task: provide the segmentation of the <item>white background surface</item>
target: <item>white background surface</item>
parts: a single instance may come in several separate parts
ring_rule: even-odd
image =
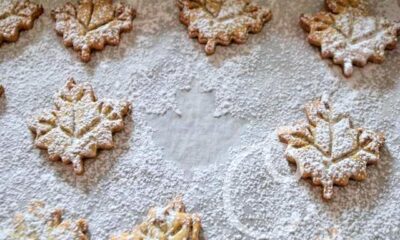
[[[74,51],[65,48],[60,37],[56,36],[49,14],[51,9],[66,1],[42,1],[44,12],[31,31],[22,33],[19,41],[14,44],[4,44],[0,48],[0,80],[7,90],[0,102],[0,226],[7,227],[12,216],[23,209],[33,199],[45,200],[49,206],[65,208],[69,215],[85,217],[89,222],[92,239],[106,239],[110,234],[128,230],[142,220],[150,206],[163,205],[174,196],[182,194],[188,210],[202,215],[205,239],[397,239],[400,234],[400,212],[398,205],[400,198],[399,117],[400,49],[388,52],[385,63],[356,70],[352,78],[344,79],[340,68],[320,59],[318,50],[305,41],[306,36],[298,24],[299,14],[319,11],[323,5],[323,0],[270,0],[261,2],[272,9],[274,16],[261,33],[251,36],[247,44],[218,47],[216,54],[207,58],[203,51],[204,46],[188,38],[186,28],[178,21],[178,10],[173,0],[126,1],[138,10],[134,31],[124,34],[119,47],[107,47],[104,51],[96,53],[89,64],[81,63]],[[335,198],[329,202],[322,200],[320,187],[312,186],[309,181],[293,179],[295,168],[289,165],[283,155],[285,147],[278,142],[275,132],[276,128],[304,118],[301,107],[324,92],[330,93],[335,109],[351,113],[355,125],[385,132],[387,140],[381,164],[368,168],[369,178],[363,182],[352,182],[345,188],[335,188]],[[52,95],[64,85],[69,77],[92,83],[99,98],[127,99],[133,103],[132,114],[124,131],[115,135],[117,147],[110,151],[102,151],[96,159],[85,161],[86,175],[76,177],[69,166],[48,161],[46,153],[35,148],[25,120],[43,108],[52,108]],[[397,0],[373,1],[375,13],[400,21],[400,8]]]

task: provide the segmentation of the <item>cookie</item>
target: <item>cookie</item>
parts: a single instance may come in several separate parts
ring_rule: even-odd
[[[19,240],[23,239],[36,240],[46,239],[61,240],[67,239],[76,240],[89,240],[88,229],[88,225],[85,219],[80,219],[76,221],[62,220],[63,210],[59,209],[55,209],[51,210],[45,206],[45,203],[40,201],[33,201],[29,206],[27,211],[23,213],[17,213],[13,221],[13,228],[8,231],[6,231],[8,235],[5,239],[14,240]]]
[[[341,13],[346,11],[349,9],[351,9],[353,11],[367,12],[367,5],[365,1],[366,0],[325,0],[326,2],[327,8],[334,13]]]
[[[227,46],[232,42],[239,43],[246,43],[249,33],[257,33],[261,31],[265,23],[269,21],[272,17],[271,11],[267,8],[255,5],[249,0],[178,0],[177,4],[180,10],[180,21],[188,27],[189,36],[193,38],[197,38],[201,44],[206,44],[205,51],[208,55],[215,53],[217,44]]]
[[[181,198],[176,198],[163,208],[151,208],[145,221],[134,228],[132,232],[124,233],[119,236],[111,237],[111,240],[127,240],[134,239],[132,240],[151,239],[163,239],[186,240],[200,240],[201,222],[200,217],[195,214],[190,214],[186,213],[184,205]]]
[[[5,90],[4,89],[3,85],[0,84],[0,97],[3,95]]]
[[[135,10],[127,6],[120,3],[113,4],[113,0],[80,0],[78,6],[68,2],[62,7],[56,9],[51,12],[52,17],[56,23],[55,28],[56,32],[63,37],[63,42],[66,47],[71,47],[80,53],[81,60],[85,62],[89,62],[91,58],[91,54],[92,50],[103,50],[106,45],[118,45],[120,41],[120,37],[121,33],[131,31],[133,26],[132,22],[136,14]]]
[[[368,164],[373,164],[379,162],[380,158],[380,151],[385,141],[384,135],[360,128],[354,128],[350,119],[347,115],[341,114],[336,114],[332,108],[327,97],[325,97],[314,101],[306,105],[305,111],[308,121],[301,121],[287,127],[283,127],[278,130],[278,135],[281,142],[287,144],[285,155],[289,162],[296,164],[302,178],[311,178],[313,183],[317,185],[322,185],[323,189],[323,197],[326,199],[331,199],[333,194],[333,185],[346,186],[351,178],[360,181],[366,179],[367,175],[366,168]]]
[[[82,162],[84,158],[91,158],[96,157],[98,149],[110,149],[114,147],[113,136],[114,132],[121,131],[124,127],[124,118],[128,113],[130,109],[130,104],[124,101],[106,100],[98,101],[90,84],[78,84],[72,79],[67,81],[66,86],[56,94],[54,102],[55,108],[52,110],[45,111],[40,115],[29,120],[28,124],[35,137],[34,143],[38,148],[47,149],[50,160],[60,160],[65,163],[72,163],[75,174],[82,174],[84,170]]]
[[[34,21],[44,12],[42,8],[39,4],[32,3],[28,0],[16,0],[14,1],[10,1],[4,2],[0,4],[0,46],[4,42],[15,42],[18,40],[20,31],[32,29],[34,25]]]
[[[364,67],[369,61],[375,63],[382,63],[384,60],[385,49],[395,49],[397,42],[397,36],[400,32],[400,24],[392,22],[384,18],[370,15],[367,6],[363,0],[326,0],[326,4],[330,12],[323,11],[313,15],[303,14],[300,18],[300,24],[305,31],[309,33],[308,38],[309,43],[320,48],[322,58],[332,58],[334,63],[342,66],[345,76],[350,77],[353,72],[354,66]]]

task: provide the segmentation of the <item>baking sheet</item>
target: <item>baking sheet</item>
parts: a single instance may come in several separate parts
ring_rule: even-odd
[[[81,63],[74,51],[65,48],[54,30],[49,10],[67,1],[42,1],[44,12],[32,30],[23,33],[16,44],[4,44],[0,49],[0,80],[7,90],[0,102],[0,227],[7,228],[14,213],[23,210],[32,199],[42,199],[50,206],[66,208],[67,215],[85,217],[89,222],[92,239],[106,239],[109,235],[130,229],[142,220],[150,206],[163,205],[176,195],[182,194],[188,210],[201,214],[205,239],[396,239],[400,233],[399,138],[399,83],[400,49],[388,52],[386,62],[381,65],[370,64],[363,69],[356,69],[353,78],[344,78],[339,67],[320,59],[318,50],[305,41],[306,36],[297,24],[300,13],[311,13],[322,9],[323,1],[309,0],[275,0],[259,1],[273,10],[273,20],[266,24],[262,32],[251,36],[247,44],[218,47],[216,54],[208,57],[203,52],[203,46],[188,38],[186,28],[178,21],[178,11],[174,1],[138,0],[126,1],[137,9],[138,15],[134,22],[135,30],[123,35],[120,47],[107,47],[104,51],[96,53],[89,64]],[[345,188],[335,187],[335,198],[328,202],[322,200],[320,187],[312,186],[307,180],[295,181],[295,168],[287,163],[283,155],[284,147],[276,138],[275,128],[304,118],[301,107],[324,92],[330,95],[335,108],[340,111],[351,113],[355,125],[385,132],[387,141],[381,163],[368,168],[369,178],[363,182],[352,182]],[[115,135],[116,148],[110,151],[102,151],[97,158],[85,161],[86,174],[76,177],[69,166],[48,161],[46,153],[35,148],[25,121],[34,113],[52,106],[53,94],[64,85],[69,76],[80,82],[90,82],[100,98],[126,99],[132,102],[133,109],[125,130]],[[374,11],[393,20],[400,20],[400,8],[397,0],[376,1]]]

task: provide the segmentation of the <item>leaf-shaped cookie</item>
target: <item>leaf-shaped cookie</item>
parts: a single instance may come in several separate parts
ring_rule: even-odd
[[[323,194],[324,198],[329,199],[332,197],[334,184],[344,186],[348,184],[349,179],[360,180],[364,180],[367,176],[366,168],[367,164],[377,163],[380,158],[380,150],[383,145],[385,140],[383,135],[371,131],[353,127],[349,117],[342,115],[336,115],[332,109],[330,103],[324,98],[312,102],[305,106],[305,111],[307,116],[308,122],[300,122],[288,127],[283,127],[278,130],[278,134],[280,141],[288,145],[285,154],[289,162],[296,163],[302,178],[312,178],[314,184],[323,186]]]
[[[177,2],[180,9],[180,18],[181,22],[188,26],[189,36],[193,38],[197,37],[199,42],[206,45],[204,50],[208,54],[213,54],[218,44],[227,46],[233,41],[237,43],[243,43],[247,41],[249,33],[257,33],[261,31],[265,23],[271,19],[272,15],[269,9],[252,4],[250,0],[178,0]]]
[[[42,14],[43,10],[41,6],[37,4],[32,3],[28,0],[18,0],[14,1],[7,1],[0,4],[0,46],[3,41],[8,42],[16,42],[19,37],[19,32],[23,30],[28,30],[32,28],[35,20]]]
[[[353,11],[367,12],[367,7],[365,2],[363,1],[365,0],[326,0],[326,4],[328,8],[329,9],[334,13],[339,13],[349,10],[347,9],[351,9]]]
[[[133,9],[120,3],[113,4],[113,0],[80,0],[78,5],[76,6],[71,3],[66,3],[63,7],[52,10],[52,16],[56,23],[55,29],[57,33],[63,37],[65,46],[72,47],[75,51],[79,51],[81,60],[87,63],[91,58],[91,50],[103,50],[106,44],[113,45],[118,45],[120,41],[120,36],[122,32],[126,32],[132,30],[132,22],[136,14]]]
[[[200,217],[195,214],[190,214],[186,213],[184,205],[181,198],[178,197],[172,201],[165,208],[154,208],[150,209],[147,217],[144,222],[134,228],[132,232],[124,233],[119,236],[111,237],[111,240],[159,240],[163,239],[176,240],[200,240],[201,222]]]
[[[31,119],[28,126],[35,136],[35,144],[38,148],[47,149],[51,160],[57,160],[61,159],[64,163],[72,163],[76,174],[82,174],[84,170],[82,163],[83,158],[91,158],[97,156],[97,149],[110,149],[114,147],[113,138],[112,134],[123,129],[124,125],[124,117],[129,111],[130,107],[129,103],[112,100],[108,100],[98,101],[93,91],[92,87],[88,84],[82,84],[78,85],[71,78],[60,92],[55,95],[55,109],[50,111],[46,111],[41,115]]]
[[[396,47],[397,41],[397,36],[400,32],[400,24],[394,23],[384,18],[369,15],[366,9],[366,5],[363,0],[327,0],[327,5],[331,12],[320,12],[314,15],[302,15],[299,22],[305,31],[309,32],[308,40],[311,44],[321,48],[321,54],[323,58],[333,58],[334,63],[343,66],[345,76],[349,77],[352,75],[354,66],[364,67],[368,61],[381,64],[384,60],[385,49],[392,49]]]
[[[65,239],[74,240],[89,240],[88,231],[88,225],[85,220],[81,219],[73,222],[68,220],[63,220],[62,217],[63,211],[60,209],[49,210],[42,201],[33,201],[29,206],[27,212],[16,214],[13,223],[14,227],[10,230],[5,239],[12,240],[20,240],[24,239],[29,240],[67,240]]]

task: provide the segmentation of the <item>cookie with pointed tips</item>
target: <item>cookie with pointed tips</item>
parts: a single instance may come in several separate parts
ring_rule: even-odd
[[[360,128],[354,128],[350,118],[346,115],[335,113],[328,99],[325,97],[314,101],[306,105],[305,110],[307,121],[301,121],[289,126],[278,129],[278,135],[281,142],[287,144],[285,155],[289,162],[296,164],[302,178],[311,178],[314,185],[322,185],[323,189],[323,197],[326,199],[331,199],[333,195],[333,185],[346,186],[351,178],[360,181],[366,179],[367,175],[366,169],[368,164],[373,164],[379,162],[381,156],[380,152],[385,140],[383,134],[378,133]]]
[[[353,11],[357,11],[366,12],[367,10],[367,5],[365,1],[366,0],[326,0],[326,4],[328,8],[329,9],[334,13],[341,13],[346,11],[350,9]]]
[[[130,104],[124,101],[108,100],[98,100],[90,84],[86,83],[82,84],[76,84],[74,80],[70,79],[66,84],[55,96],[54,109],[45,111],[40,115],[29,120],[28,124],[35,137],[34,144],[39,148],[48,150],[50,160],[60,160],[65,163],[72,163],[75,174],[82,174],[84,171],[82,159],[96,157],[98,149],[110,149],[114,147],[113,136],[114,132],[121,131],[124,127],[124,118],[128,113],[130,109]]]
[[[200,217],[195,214],[190,214],[186,213],[185,207],[180,196],[169,203],[166,207],[162,208],[159,207],[150,209],[147,217],[144,222],[134,228],[132,232],[124,233],[118,236],[111,237],[111,240],[125,240],[162,239],[187,240],[200,240],[201,222]]]
[[[34,25],[34,21],[43,13],[43,8],[38,4],[32,3],[28,0],[17,0],[4,2],[0,5],[0,46],[4,42],[15,42],[18,40],[20,31],[28,30],[32,29]]]
[[[384,59],[385,50],[395,49],[400,31],[400,24],[392,22],[384,18],[370,15],[366,3],[362,0],[326,0],[327,5],[329,12],[322,11],[313,15],[303,14],[300,18],[300,24],[305,31],[309,33],[308,38],[309,43],[320,48],[322,58],[332,58],[334,63],[342,66],[345,76],[349,78],[352,74],[355,66],[363,67],[369,62],[378,63],[382,63]]]
[[[61,240],[67,239],[74,240],[89,240],[88,229],[88,225],[85,219],[80,219],[76,221],[64,220],[62,216],[64,211],[61,209],[51,209],[46,206],[44,202],[40,201],[33,201],[29,206],[27,211],[16,214],[13,223],[13,227],[8,233],[5,239],[14,240],[19,240],[23,239],[36,240],[46,239]]]
[[[63,6],[52,11],[51,15],[55,22],[55,29],[57,33],[63,37],[64,46],[70,47],[79,52],[81,60],[88,63],[91,59],[92,50],[103,50],[106,45],[118,45],[120,41],[120,37],[123,32],[131,31],[133,26],[132,23],[136,13],[133,9],[120,3],[113,4],[113,0],[80,0],[77,6],[69,2]]]
[[[199,43],[206,44],[205,51],[208,55],[215,53],[217,45],[228,46],[231,42],[240,43],[246,43],[249,33],[257,33],[261,31],[265,23],[269,21],[272,17],[272,13],[269,9],[254,4],[249,0],[178,0],[177,3],[180,10],[180,19],[182,23],[188,26],[189,37],[198,38]]]

